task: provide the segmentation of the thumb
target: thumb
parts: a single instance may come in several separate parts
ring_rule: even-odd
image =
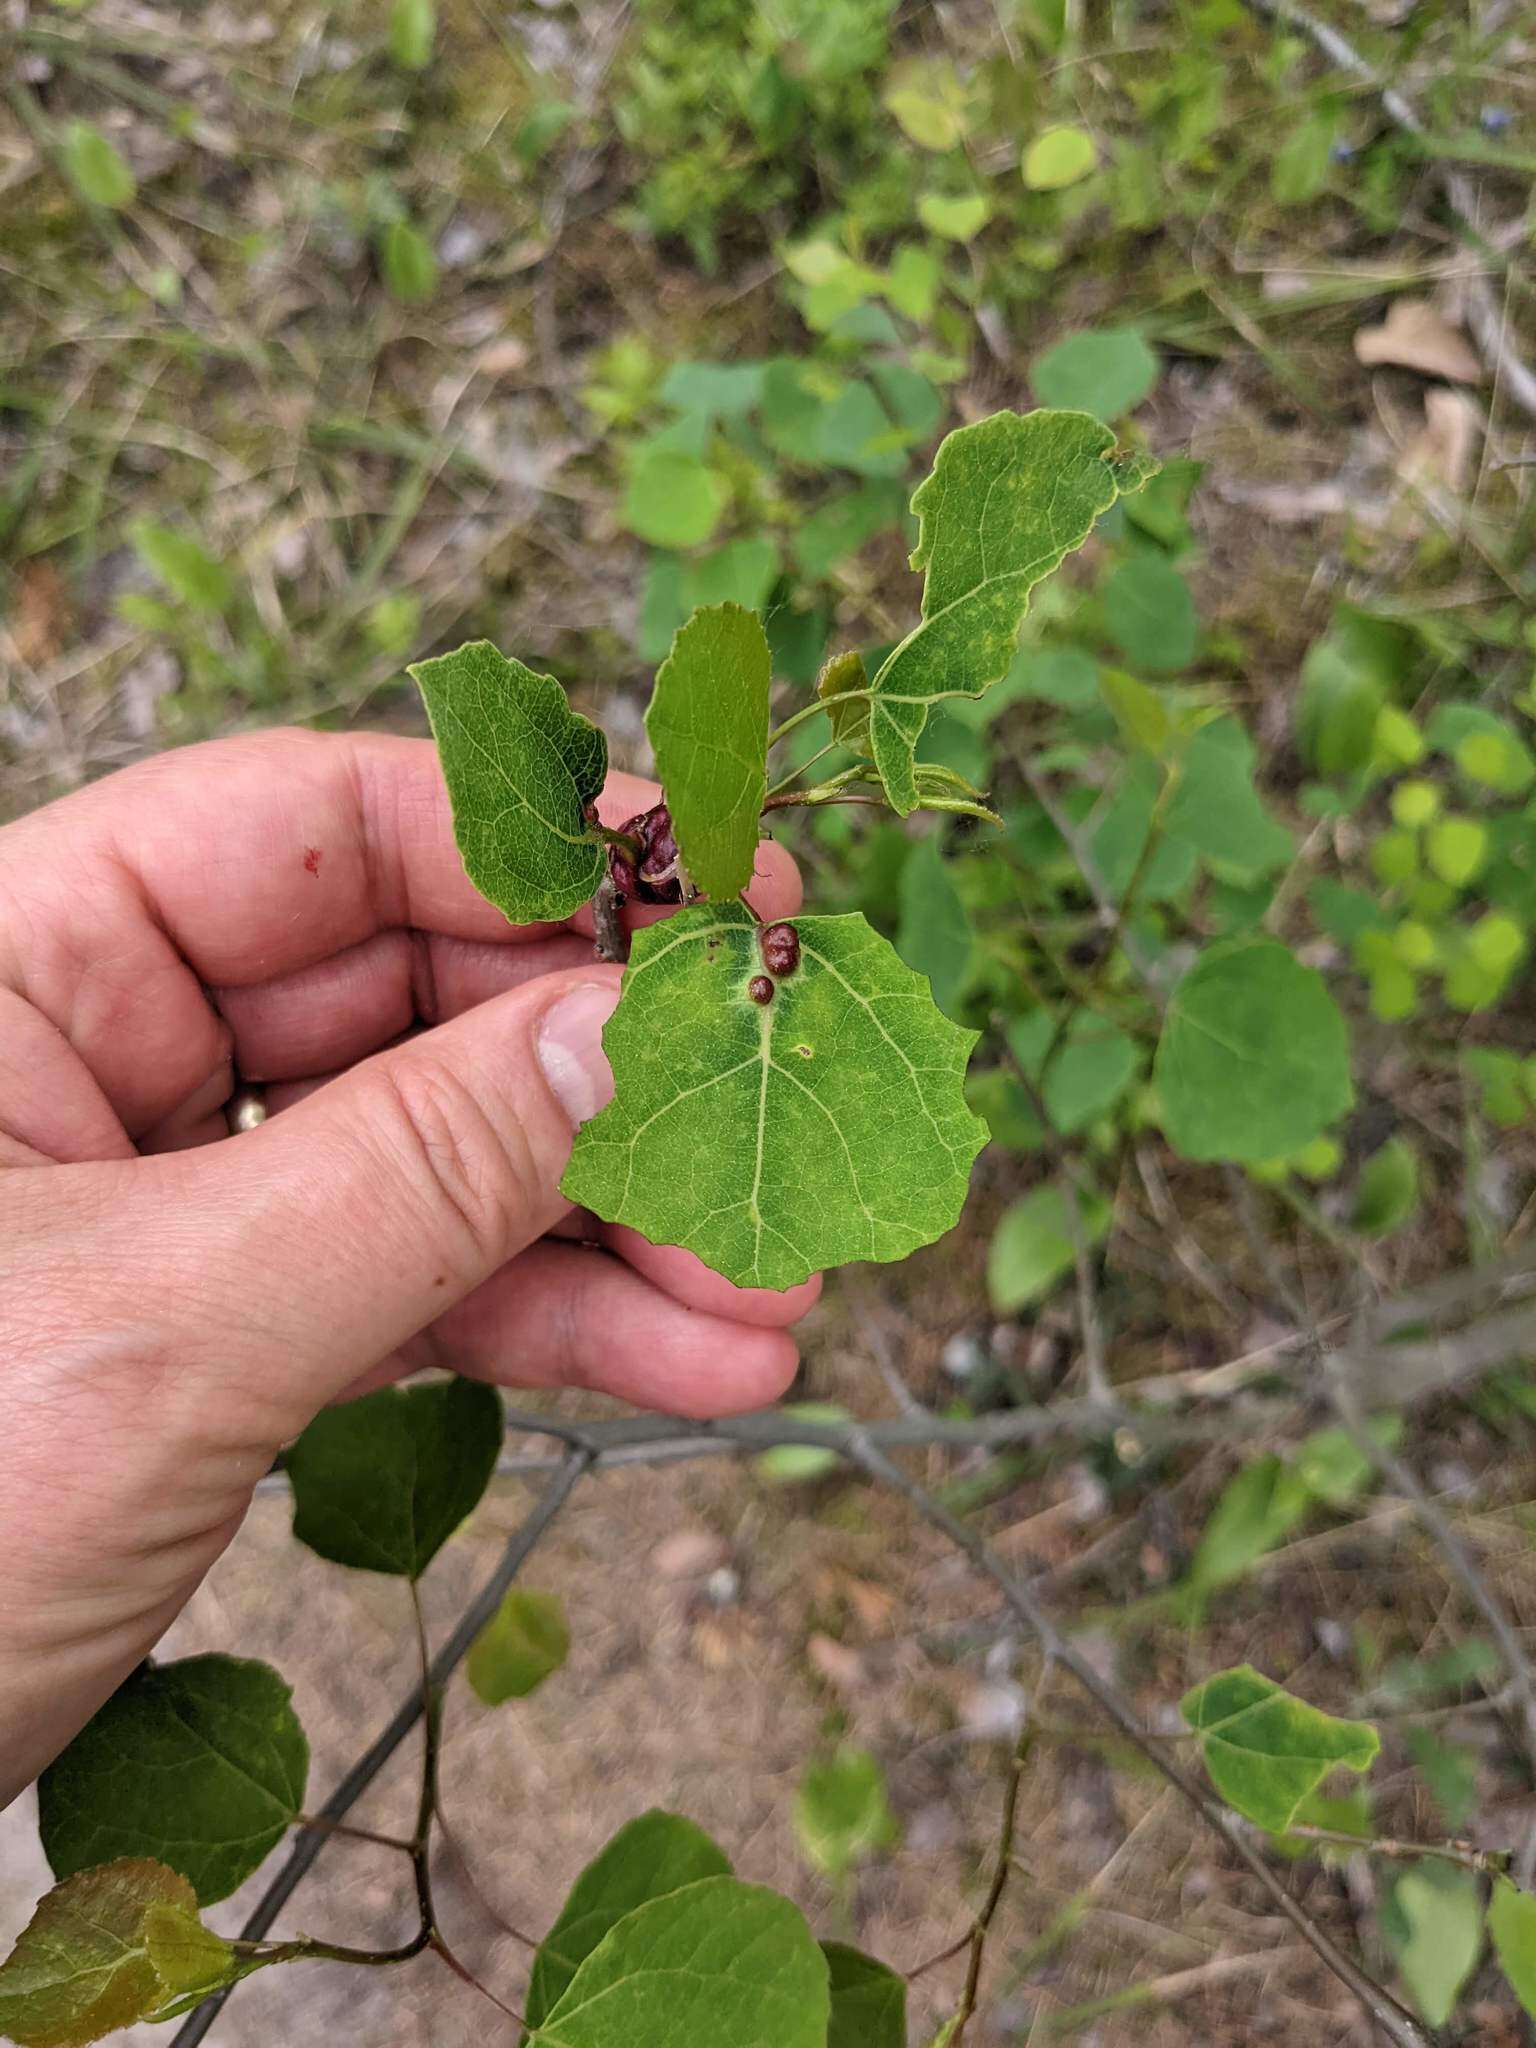
[[[558,1188],[576,1126],[600,1110],[613,1091],[600,1034],[618,999],[620,971],[586,968],[539,979],[362,1063],[259,1129],[201,1155],[218,1186],[207,1191],[222,1254],[262,1302],[260,1395],[298,1413],[299,1422],[456,1303],[549,1229],[569,1206]]]

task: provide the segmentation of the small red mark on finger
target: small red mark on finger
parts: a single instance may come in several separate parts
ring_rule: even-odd
[[[304,850],[303,859],[303,866],[306,872],[312,876],[318,877],[320,870],[322,855],[321,850],[316,847],[309,847]]]

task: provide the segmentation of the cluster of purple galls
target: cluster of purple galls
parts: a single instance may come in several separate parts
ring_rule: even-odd
[[[625,822],[619,836],[630,845],[608,845],[609,878],[620,901],[631,900],[654,904],[671,904],[683,901],[682,877],[677,843],[668,806],[663,802]],[[759,1005],[772,1001],[778,980],[796,972],[800,957],[800,942],[793,925],[781,922],[760,929],[759,950],[767,972],[751,978],[747,994]],[[588,815],[595,822],[595,806]]]

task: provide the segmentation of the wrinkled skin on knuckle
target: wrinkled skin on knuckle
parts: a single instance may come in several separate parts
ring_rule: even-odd
[[[473,1086],[437,1056],[420,1054],[408,1060],[380,1065],[378,1073],[386,1113],[378,1121],[389,1156],[384,1163],[394,1189],[404,1189],[435,1246],[460,1267],[468,1286],[513,1256],[543,1225],[544,1198],[538,1167],[526,1133],[515,1115],[493,1113]]]

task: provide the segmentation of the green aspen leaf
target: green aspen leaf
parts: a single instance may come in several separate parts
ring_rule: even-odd
[[[819,579],[828,575],[839,562],[861,550],[874,536],[900,524],[904,498],[900,486],[886,480],[872,480],[851,491],[842,492],[826,501],[806,520],[794,537],[792,547],[796,562],[808,578]]]
[[[1153,470],[1147,458],[1117,453],[1112,431],[1084,413],[1038,411],[1024,416],[1005,411],[950,433],[940,445],[932,471],[911,500],[921,535],[910,566],[926,572],[920,622],[888,656],[871,685],[871,750],[892,807],[904,816],[916,806],[915,749],[933,703],[947,696],[979,696],[1009,670],[1031,590],[1086,539],[1097,518],[1124,492],[1138,488]]]
[[[1486,828],[1480,821],[1459,815],[1446,815],[1432,824],[1427,834],[1425,850],[1429,866],[1438,877],[1455,888],[1465,887],[1477,876],[1485,864],[1489,848],[1489,836]]]
[[[808,1863],[835,1881],[860,1864],[892,1848],[899,1837],[899,1825],[889,1803],[884,1773],[877,1758],[862,1748],[845,1746],[829,1757],[812,1761],[805,1769],[795,1795],[792,1818],[797,1841]]]
[[[507,1593],[496,1613],[472,1644],[466,1662],[466,1676],[481,1702],[493,1706],[528,1696],[567,1661],[570,1639],[563,1604],[556,1595],[514,1587]]]
[[[921,148],[938,153],[948,152],[966,133],[967,90],[953,64],[945,60],[916,59],[897,66],[884,93],[884,103],[910,140]]]
[[[1098,694],[1099,666],[1090,655],[1077,647],[1041,649],[1029,648],[1021,649],[999,689],[999,695],[1012,686],[1021,697],[1038,699],[1067,709],[1079,710],[1095,700]]]
[[[1347,777],[1365,766],[1373,755],[1379,718],[1387,703],[1387,685],[1380,673],[1348,639],[1336,633],[1314,642],[1303,661],[1297,717],[1297,736],[1304,761],[1319,774],[1332,778]]]
[[[1362,1166],[1350,1221],[1352,1228],[1368,1236],[1385,1236],[1403,1226],[1415,1212],[1419,1198],[1419,1160],[1414,1147],[1400,1136],[1387,1140]]]
[[[436,36],[437,18],[434,0],[393,0],[389,18],[389,50],[392,61],[401,69],[412,72],[424,71],[431,62]]]
[[[697,886],[717,901],[734,897],[751,882],[766,784],[771,651],[760,619],[735,603],[696,610],[679,632],[657,675],[645,723],[683,862]]]
[[[565,919],[590,898],[603,873],[603,850],[589,838],[585,811],[602,788],[607,769],[607,741],[595,726],[572,711],[556,678],[535,673],[483,640],[408,668],[424,698],[452,803],[456,841],[472,884],[515,923]]]
[[[132,171],[112,141],[94,125],[83,120],[73,120],[66,126],[60,148],[60,159],[67,178],[80,197],[91,204],[115,210],[126,208],[135,198],[137,185]]]
[[[1382,1930],[1396,1956],[1399,1974],[1422,2018],[1434,2029],[1446,2025],[1483,1948],[1483,1918],[1477,1881],[1470,1872],[1431,1864],[1427,1861],[1399,1876],[1382,1910]]]
[[[944,860],[938,834],[933,832],[915,847],[902,867],[899,891],[900,914],[896,939],[897,950],[905,963],[928,980],[936,1004],[948,1015],[954,1015],[956,1002],[969,977],[974,941],[965,908]]]
[[[1029,376],[1036,397],[1043,406],[1086,412],[1109,421],[1120,418],[1132,411],[1150,395],[1159,378],[1159,359],[1137,328],[1126,326],[1090,330],[1068,335],[1036,359]]]
[[[1501,1970],[1525,2012],[1536,2017],[1536,1897],[1503,1878],[1496,1878],[1486,1921]]]
[[[698,607],[732,602],[754,612],[766,604],[781,571],[777,545],[764,535],[735,539],[704,557],[677,565],[681,571],[678,615],[673,628],[666,633],[661,655],[667,653],[676,626]]]
[[[1192,594],[1184,577],[1161,555],[1137,554],[1119,564],[1105,581],[1102,593],[1105,629],[1126,658],[1141,668],[1163,673],[1185,667],[1195,658],[1199,640],[1199,624]]]
[[[917,214],[922,225],[942,238],[962,243],[970,242],[988,222],[992,211],[990,201],[982,193],[954,196],[924,194],[918,201]]]
[[[1268,813],[1255,788],[1256,747],[1238,719],[1224,716],[1200,728],[1189,740],[1180,757],[1178,778],[1162,819],[1166,834],[1191,846],[1207,860],[1245,875],[1269,874],[1293,858],[1294,837]]]
[[[1273,157],[1270,169],[1270,187],[1273,198],[1283,207],[1312,201],[1326,188],[1332,165],[1331,151],[1337,134],[1338,120],[1335,108],[1328,106],[1317,109],[1296,123]]]
[[[822,1478],[841,1468],[843,1461],[837,1451],[829,1446],[809,1444],[780,1444],[752,1460],[752,1468],[759,1477],[775,1485],[802,1484]],[[789,1419],[832,1427],[849,1425],[853,1419],[839,1404],[820,1402],[785,1403],[779,1411]]]
[[[631,465],[623,509],[624,520],[633,532],[656,546],[684,548],[702,544],[714,533],[726,505],[726,488],[716,474],[698,455],[679,449],[651,444],[638,452]]]
[[[765,365],[761,363],[722,364],[707,362],[681,361],[671,365],[658,390],[662,400],[680,411],[701,414],[710,419],[741,418],[757,406],[763,396]]]
[[[1191,1561],[1187,1582],[1202,1592],[1241,1578],[1251,1565],[1281,1542],[1304,1516],[1311,1505],[1311,1493],[1294,1468],[1274,1454],[1265,1454],[1244,1467],[1227,1485],[1208,1518]]]
[[[173,1988],[161,1977],[152,1958],[146,1928],[147,1916],[159,1905],[195,1917],[196,1900],[186,1879],[160,1862],[143,1858],[125,1858],[74,1873],[45,1894],[0,1971],[0,2035],[24,2048],[79,2048],[155,2013]]]
[[[1277,940],[1244,937],[1209,947],[1180,981],[1169,1004],[1155,1059],[1154,1078],[1168,1140],[1188,1159],[1254,1162],[1292,1155],[1349,1108],[1352,1099],[1346,1026],[1320,975],[1302,964]]]
[[[149,1959],[167,1994],[178,1997],[204,1994],[247,1973],[252,1959],[240,1959],[227,1942],[203,1924],[190,1904],[167,1901],[151,1905],[143,1916],[142,1931]]]
[[[392,1386],[320,1412],[286,1453],[284,1461],[294,1498],[294,1535],[329,1562],[417,1579],[443,1544],[480,1501],[495,1467],[504,1434],[501,1400],[495,1389],[480,1381],[454,1378],[405,1388]]]
[[[1007,1035],[1010,1048],[1031,1081],[1037,1084],[1052,1127],[1059,1136],[1071,1136],[1085,1129],[1114,1106],[1134,1079],[1140,1059],[1135,1041],[1116,1025],[1086,1008],[1078,1010],[1057,1042],[1057,1016],[1044,1005],[1009,1024]]]
[[[971,1163],[986,1132],[963,1104],[964,1065],[977,1036],[942,1017],[924,984],[860,915],[796,918],[801,961],[765,1004],[752,1001],[748,985],[763,974],[756,921],[743,905],[694,906],[637,934],[620,1001],[603,1039],[616,1081],[616,1100],[578,1131],[562,1191],[607,1220],[624,1221],[658,1244],[682,1244],[737,1284],[785,1290],[821,1268],[854,1260],[897,1260],[952,1227],[964,1202]]]
[[[1335,1718],[1290,1694],[1249,1665],[1242,1665],[1215,1675],[1184,1695],[1179,1712],[1197,1734],[1208,1775],[1222,1798],[1238,1812],[1269,1832],[1283,1833],[1294,1819],[1299,1805],[1337,1766],[1363,1773],[1379,1753],[1379,1738],[1372,1724]]]
[[[731,1875],[730,1861],[708,1835],[683,1817],[652,1809],[622,1827],[577,1879],[559,1915],[536,1953],[526,1999],[526,2019],[531,2030],[539,2028],[558,2004],[583,1962],[621,1921],[642,1905],[708,1878]]]
[[[403,304],[422,304],[434,297],[438,283],[438,263],[431,244],[416,224],[398,217],[384,227],[378,241],[379,264],[384,283],[392,296]]]
[[[828,719],[834,739],[842,746],[857,754],[867,754],[869,746],[869,703],[867,697],[856,698],[853,702],[841,702],[849,693],[867,691],[868,681],[862,657],[856,650],[832,656],[822,668],[816,683],[817,694],[827,706]]]
[[[825,2048],[907,2048],[906,1987],[903,1979],[888,1967],[856,1949],[840,1943],[826,1942],[821,1946],[830,1974],[831,2019]]]
[[[987,1284],[992,1305],[1000,1314],[1012,1314],[1047,1295],[1075,1267],[1076,1257],[1072,1213],[1060,1188],[1047,1184],[1033,1190],[1006,1209],[994,1232],[987,1256]],[[1111,1219],[1110,1205],[1099,1198],[1077,1194],[1078,1225],[1085,1247],[1091,1248],[1107,1236]]]
[[[62,1879],[113,1858],[156,1858],[188,1880],[202,1905],[224,1898],[260,1865],[301,1811],[308,1770],[308,1746],[283,1679],[266,1664],[219,1654],[138,1667],[43,1774],[38,1785],[39,1831],[54,1875]]]
[[[141,560],[177,599],[194,611],[216,615],[225,612],[233,599],[233,584],[227,568],[186,532],[146,520],[131,522],[128,536]]]
[[[1059,124],[1043,130],[1025,149],[1021,166],[1024,182],[1031,190],[1046,191],[1061,189],[1078,182],[1096,167],[1097,153],[1093,139],[1085,130],[1068,124]]]
[[[634,2048],[637,2043],[665,2042],[668,2048],[825,2048],[830,2012],[827,1964],[798,1909],[777,1894],[722,1875],[703,1879],[639,1906],[616,1924],[581,1964],[557,2003],[531,2037],[530,2048]]]
[[[1155,690],[1132,675],[1118,669],[1104,669],[1099,676],[1099,690],[1126,743],[1160,760],[1167,753],[1173,729],[1169,713],[1162,699]]]
[[[1295,1466],[1296,1474],[1310,1494],[1336,1508],[1345,1508],[1373,1482],[1377,1471],[1373,1461],[1344,1428],[1333,1426],[1314,1432],[1296,1449]],[[1391,1448],[1400,1440],[1403,1425],[1400,1417],[1384,1414],[1373,1419],[1368,1426],[1370,1436],[1383,1447]]]

